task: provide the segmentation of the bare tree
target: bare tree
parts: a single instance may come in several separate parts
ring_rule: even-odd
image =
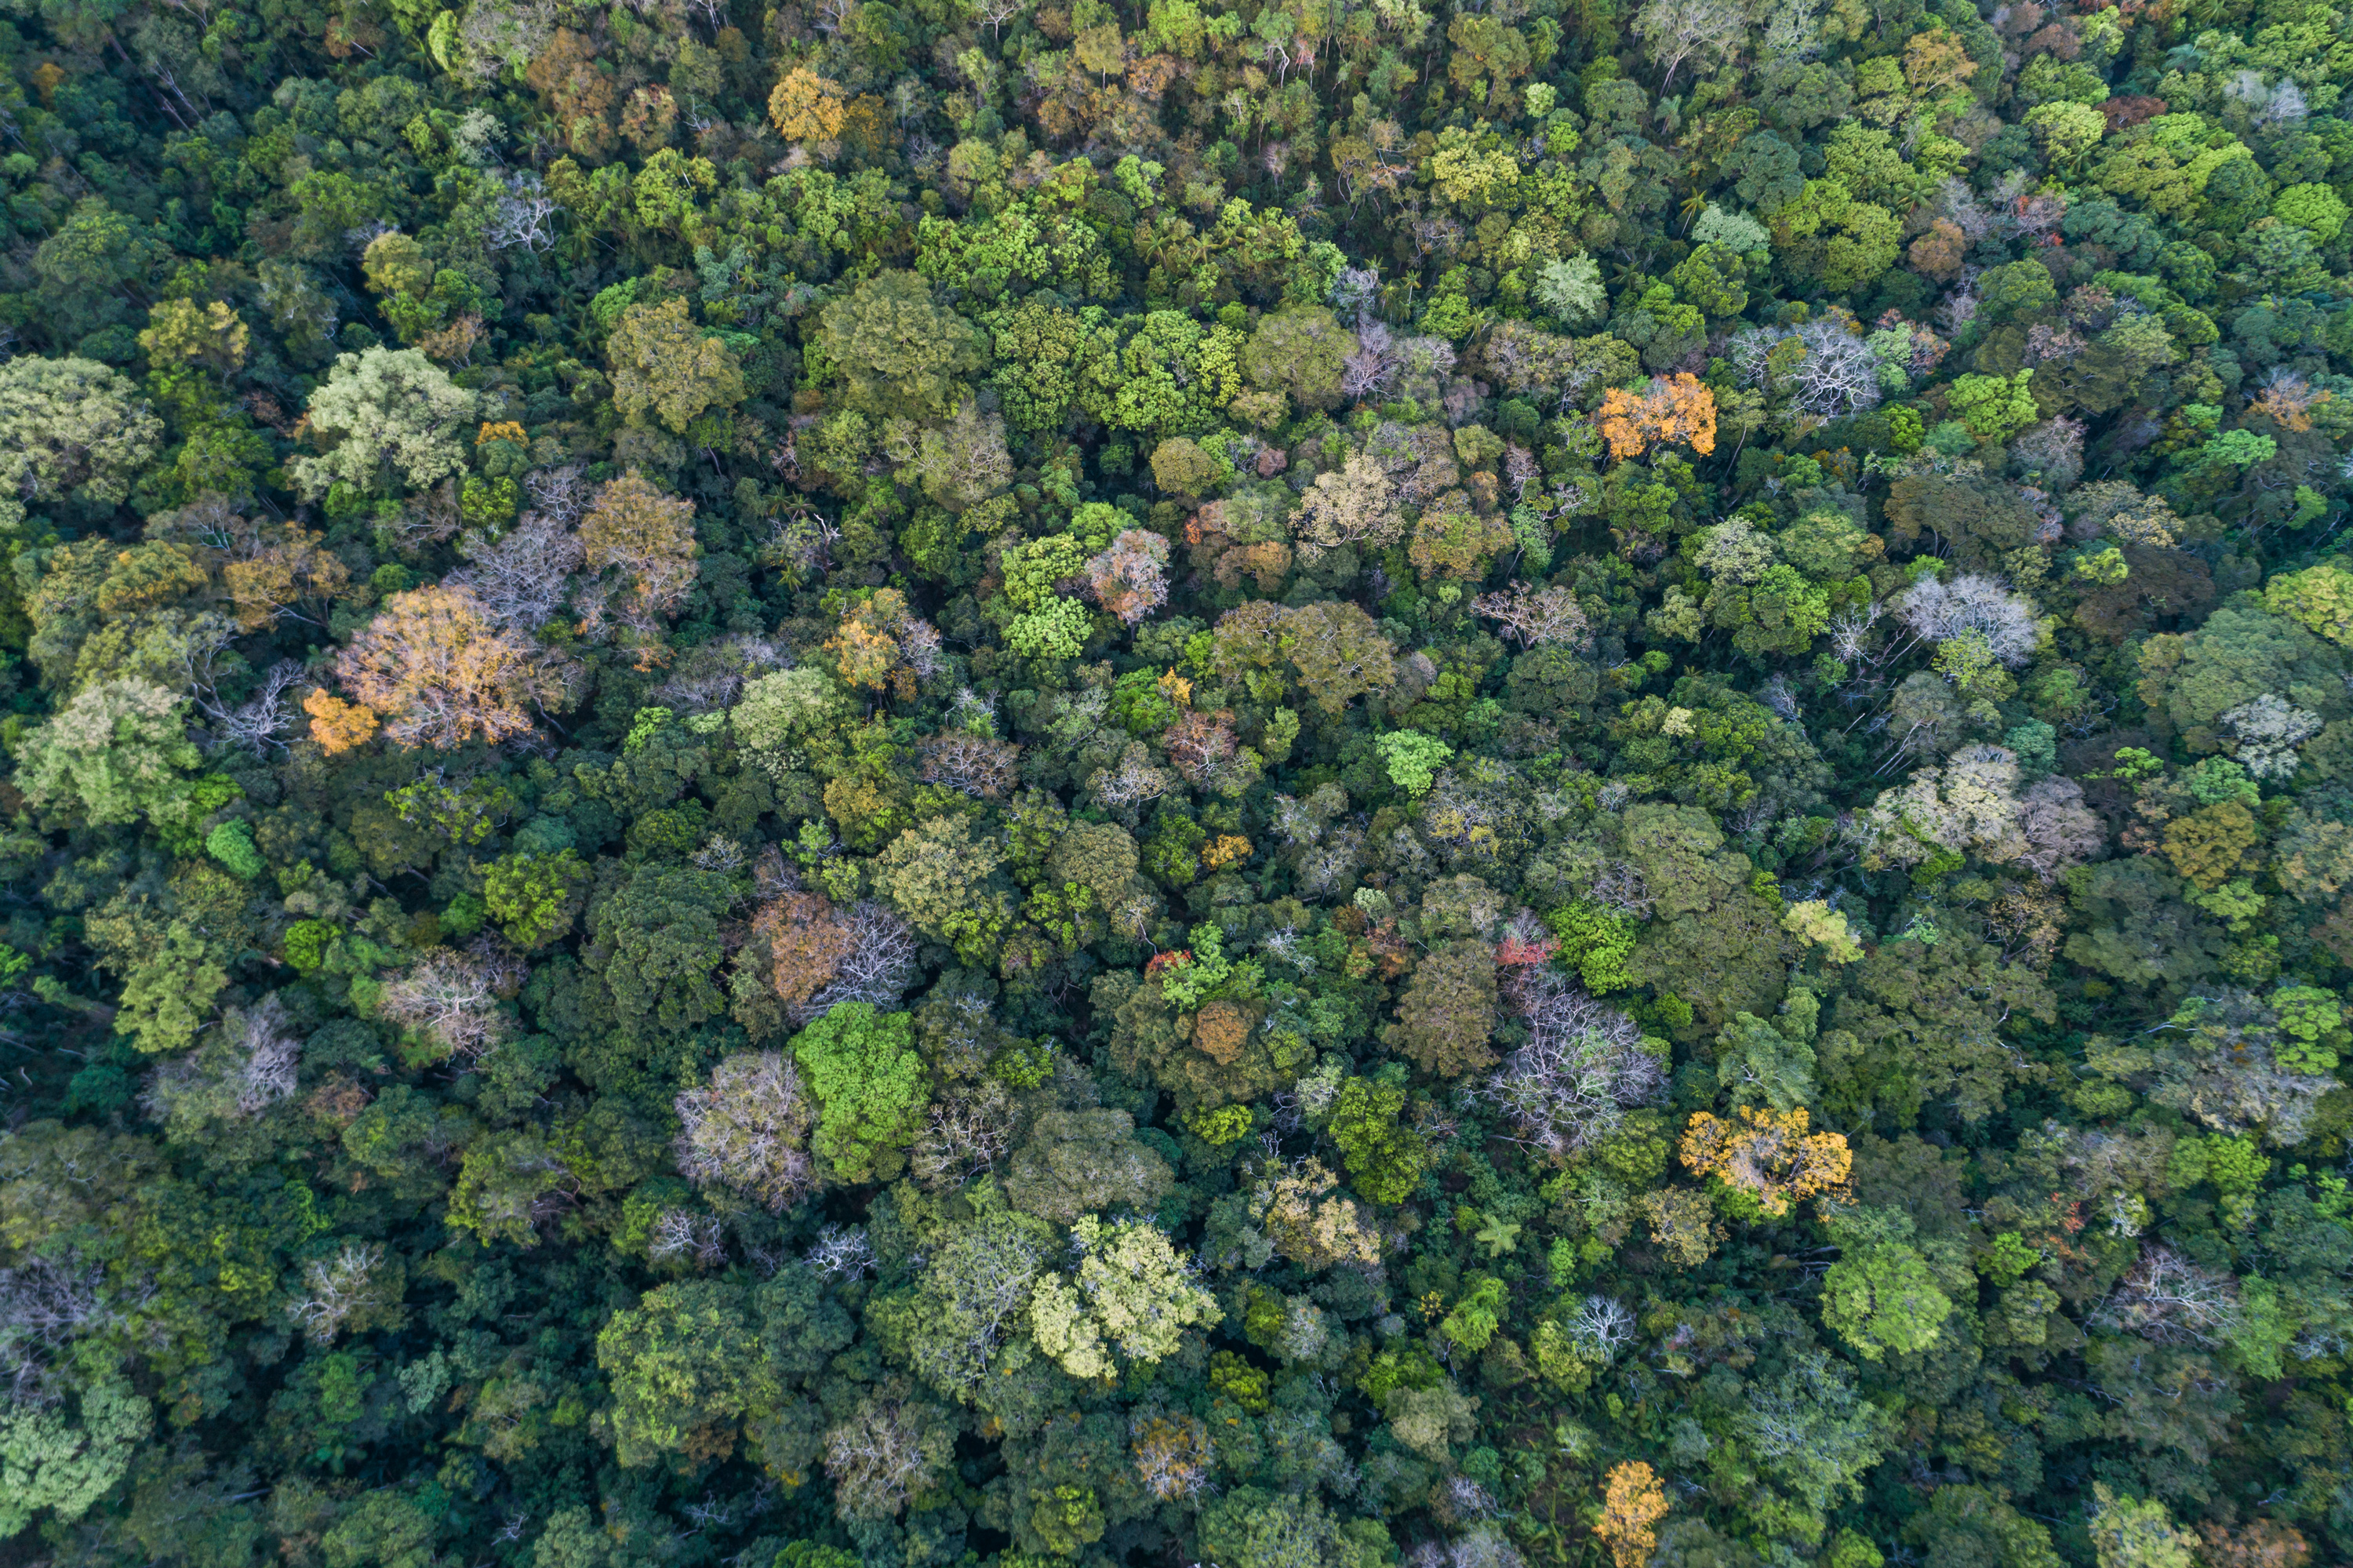
[[[249,1008],[227,1008],[217,1028],[197,1051],[160,1064],[152,1071],[141,1097],[142,1109],[153,1120],[170,1123],[176,1114],[198,1124],[213,1118],[248,1119],[295,1092],[301,1047],[280,1000],[274,993]]]
[[[1527,1142],[1558,1158],[1575,1154],[1616,1129],[1627,1109],[1657,1099],[1665,1081],[1658,1060],[1641,1048],[1641,1033],[1628,1015],[1594,999],[1549,965],[1514,967],[1505,983],[1506,994],[1529,1024],[1529,1037],[1476,1092],[1504,1110]]]
[[[1506,592],[1482,595],[1472,603],[1474,613],[1496,621],[1525,648],[1541,644],[1560,643],[1580,648],[1589,645],[1591,636],[1588,620],[1571,591],[1559,586],[1531,589],[1525,582],[1514,581]]]
[[[558,523],[568,525],[579,521],[593,499],[593,493],[580,465],[569,464],[528,474],[523,487],[534,509],[553,516]]]
[[[1197,1418],[1180,1412],[1174,1414],[1140,1415],[1135,1422],[1132,1448],[1139,1478],[1155,1498],[1164,1501],[1176,1501],[1198,1496],[1210,1486],[1211,1463],[1215,1453],[1205,1425]]]
[[[789,1011],[797,1022],[806,1023],[839,1003],[863,1001],[885,1010],[895,1008],[917,976],[915,935],[905,920],[890,906],[871,901],[860,903],[840,918],[850,935],[847,950],[839,959],[834,978],[805,1003]]]
[[[1746,16],[1739,0],[1651,0],[1640,9],[1631,26],[1654,61],[1665,69],[1662,88],[1671,84],[1681,65],[1691,60],[1703,67],[1722,62],[1736,53],[1746,34]]]
[[[50,1355],[80,1335],[105,1327],[116,1319],[104,1296],[104,1268],[94,1264],[85,1267],[74,1253],[54,1257],[29,1252],[20,1266],[0,1269],[0,1396],[21,1406],[50,1403],[58,1395],[50,1382]]]
[[[992,37],[1000,37],[1003,26],[1027,12],[1035,0],[976,0],[973,9],[976,19],[992,27]]]
[[[1637,1327],[1635,1318],[1629,1308],[1614,1298],[1599,1294],[1588,1294],[1562,1324],[1567,1337],[1588,1359],[1606,1364],[1613,1360],[1618,1351],[1635,1340]]]
[[[2032,602],[2010,593],[1999,579],[1981,574],[1964,573],[1949,580],[1925,577],[1897,600],[1897,612],[1919,638],[1939,643],[1971,633],[1980,635],[1993,658],[2014,668],[2030,659],[2039,637]]]
[[[988,1078],[964,1093],[947,1096],[932,1107],[926,1129],[912,1152],[911,1164],[915,1178],[927,1188],[956,1187],[992,1166],[1010,1150],[1016,1111],[1003,1086]]]
[[[795,1063],[778,1051],[739,1053],[722,1061],[712,1071],[709,1085],[680,1093],[674,1106],[682,1128],[673,1149],[680,1172],[699,1185],[723,1185],[779,1213],[815,1190],[818,1178],[807,1145],[817,1107],[802,1086]]]
[[[1015,766],[1022,748],[1016,743],[954,729],[927,737],[920,746],[923,760],[918,776],[923,782],[942,784],[976,798],[997,799],[1007,793],[1016,780]]]
[[[1648,918],[1653,905],[1653,899],[1640,869],[1627,862],[1610,862],[1595,875],[1590,892],[1592,901],[1605,908],[1640,919]]]
[[[570,588],[572,575],[581,567],[586,555],[577,535],[555,509],[527,511],[513,527],[494,539],[471,531],[458,541],[457,553],[471,564],[448,576],[447,582],[470,588],[488,618],[500,624],[535,631],[554,618]]]
[[[1877,358],[1862,338],[1836,315],[1825,315],[1797,328],[1794,334],[1805,346],[1805,355],[1787,375],[1792,402],[1804,412],[1828,418],[1842,418],[1876,408],[1882,398]]]
[[[2235,1284],[2229,1277],[2201,1268],[2165,1246],[2149,1246],[2134,1267],[2087,1320],[2090,1326],[2126,1330],[2159,1342],[2212,1345],[2226,1338],[2241,1320],[2242,1310]]]
[[[2063,868],[2094,857],[2105,846],[2106,826],[2103,817],[2084,804],[2083,787],[2072,779],[2055,776],[2037,781],[2020,799],[2016,826],[2027,847],[2015,858],[2049,882]]]
[[[925,1450],[923,1420],[899,1400],[872,1396],[827,1434],[824,1465],[836,1484],[837,1507],[852,1518],[888,1518],[899,1512],[918,1483],[933,1467],[935,1457]]]
[[[1129,744],[1115,767],[1096,771],[1088,780],[1088,788],[1100,802],[1113,809],[1138,806],[1167,794],[1178,782],[1169,771],[1152,763],[1150,751],[1139,741]]]
[[[1350,399],[1358,399],[1385,389],[1393,380],[1403,364],[1392,348],[1392,335],[1388,326],[1377,320],[1360,322],[1357,331],[1358,347],[1343,361],[1342,391]]]
[[[540,176],[532,171],[517,171],[508,175],[508,188],[496,198],[491,221],[482,231],[485,247],[493,252],[517,247],[534,252],[552,249],[555,241],[549,226],[561,205],[545,194]]]
[[[831,1224],[822,1226],[804,1259],[809,1266],[829,1280],[849,1280],[875,1271],[878,1263],[868,1234],[863,1227]]]
[[[306,673],[298,661],[281,660],[265,672],[259,689],[236,710],[222,711],[216,703],[206,711],[216,731],[224,742],[259,755],[273,745],[282,749],[285,744],[280,737],[294,722],[292,705],[285,700],[288,692],[305,682]]]
[[[484,938],[462,952],[448,948],[428,949],[404,975],[385,985],[380,1005],[385,1015],[407,1027],[422,1031],[455,1056],[470,1061],[501,1043],[511,1023],[500,1004],[519,988],[526,971],[521,959],[495,938]]]
[[[656,1262],[690,1261],[697,1267],[716,1267],[728,1261],[722,1224],[717,1216],[680,1208],[666,1209],[656,1220],[647,1243],[648,1256]]]
[[[348,1319],[375,1302],[371,1285],[386,1255],[381,1244],[347,1243],[333,1256],[313,1260],[306,1266],[302,1293],[288,1304],[287,1313],[315,1344],[330,1345]]]
[[[1374,311],[1377,305],[1380,282],[1377,265],[1364,268],[1344,267],[1335,276],[1329,291],[1329,301],[1335,313],[1352,319],[1360,335],[1372,322]]]

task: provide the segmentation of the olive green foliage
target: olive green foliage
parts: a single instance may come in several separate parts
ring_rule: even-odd
[[[745,385],[732,351],[718,337],[702,334],[690,323],[684,302],[674,298],[656,306],[631,303],[623,313],[607,341],[607,350],[614,373],[614,407],[625,416],[636,419],[656,418],[672,432],[683,432],[707,408],[733,405],[745,396]]]
[[[986,361],[978,333],[962,317],[935,304],[929,284],[913,273],[895,270],[876,275],[828,306],[821,318],[822,341],[828,359],[841,371],[850,405],[874,416],[944,414],[957,402],[957,383],[981,368]]]

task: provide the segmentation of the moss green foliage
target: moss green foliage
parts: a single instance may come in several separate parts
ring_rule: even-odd
[[[511,942],[524,949],[540,948],[567,934],[573,926],[590,872],[573,849],[565,848],[552,854],[520,852],[502,856],[485,871],[483,897],[489,914]]]
[[[2340,12],[2295,0],[2042,5],[1679,0],[838,4],[16,0],[0,26],[0,1531],[9,1562],[339,1568],[998,1568],[2265,1563],[2353,1562],[2353,131]]]
[[[1351,1078],[1342,1085],[1333,1107],[1328,1132],[1339,1150],[1354,1188],[1371,1202],[1401,1203],[1414,1191],[1430,1153],[1402,1119],[1407,1095],[1403,1084]]]

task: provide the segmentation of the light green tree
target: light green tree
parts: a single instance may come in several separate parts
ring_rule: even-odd
[[[322,453],[288,459],[290,479],[306,499],[317,500],[339,482],[371,494],[427,488],[464,470],[479,401],[417,350],[375,347],[358,355],[339,355],[326,383],[311,395],[308,407],[310,429],[328,449]]]
[[[2116,1494],[2104,1483],[2094,1483],[2095,1510],[2090,1528],[2099,1568],[2194,1568],[2200,1559],[2196,1536],[2175,1526],[2164,1503],[2157,1499],[2141,1499]]]
[[[1437,771],[1453,758],[1453,748],[1419,730],[1401,730],[1379,736],[1377,744],[1390,782],[1415,798],[1426,793],[1434,782]]]
[[[2284,573],[2270,578],[2263,592],[2264,607],[2342,646],[2353,646],[2353,575],[2332,559],[2303,571]]]
[[[793,669],[771,673],[747,683],[728,716],[740,745],[764,754],[784,750],[796,740],[821,733],[847,710],[839,685],[822,668],[803,664]]]
[[[1830,963],[1843,965],[1862,956],[1862,946],[1850,928],[1845,912],[1831,909],[1823,900],[1809,900],[1791,905],[1783,916],[1783,929],[1820,948]]]
[[[525,950],[544,947],[570,933],[584,901],[590,873],[575,850],[566,848],[552,853],[513,853],[501,857],[485,871],[484,904],[509,939]]]
[[[185,738],[185,700],[158,687],[132,680],[115,680],[87,687],[63,710],[30,732],[20,746],[16,786],[35,810],[78,815],[90,826],[123,825],[144,818],[166,831],[184,829],[199,809],[189,775],[201,764],[201,752]]]
[[[1971,436],[1982,443],[2005,440],[2040,418],[2029,386],[2032,370],[2021,370],[2012,377],[1968,374],[1956,378],[1949,387],[1950,404]]]
[[[164,429],[127,378],[101,364],[88,359],[19,357],[0,365],[0,529],[13,529],[23,524],[26,503],[55,498],[117,504],[127,498],[136,472],[154,453]]]
[[[1223,1315],[1211,1293],[1192,1281],[1187,1265],[1156,1226],[1141,1220],[1107,1224],[1090,1214],[1074,1224],[1071,1242],[1083,1255],[1074,1276],[1043,1275],[1033,1287],[1029,1323],[1038,1346],[1076,1377],[1099,1378],[1113,1376],[1121,1361],[1154,1363],[1175,1352],[1187,1328],[1213,1326]]]
[[[1831,1266],[1824,1279],[1823,1320],[1867,1361],[1879,1361],[1889,1350],[1908,1353],[1926,1351],[1939,1340],[1943,1324],[1954,1309],[1952,1301],[1940,1290],[1926,1260],[1913,1247],[1889,1241],[1857,1248]]]
[[[835,1007],[793,1039],[791,1052],[804,1082],[821,1107],[811,1144],[836,1180],[851,1184],[893,1177],[904,1165],[904,1152],[921,1134],[929,1092],[929,1077],[913,1045],[913,1022],[906,1013],[880,1014],[870,1002],[849,1002]]]
[[[1599,318],[1608,308],[1608,297],[1598,261],[1581,253],[1569,259],[1548,261],[1539,270],[1533,292],[1539,303],[1573,328]]]
[[[151,1406],[123,1382],[111,1379],[91,1384],[79,1396],[79,1421],[69,1420],[62,1408],[14,1401],[0,1408],[0,1533],[15,1535],[46,1510],[63,1523],[78,1520],[122,1478],[138,1446],[147,1439],[153,1424]]]

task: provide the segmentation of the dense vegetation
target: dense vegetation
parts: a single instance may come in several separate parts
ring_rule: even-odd
[[[2353,498],[2353,58],[2327,0],[0,0],[0,1563],[131,1568],[2275,1568],[2353,1559],[2353,562],[2335,554]]]

